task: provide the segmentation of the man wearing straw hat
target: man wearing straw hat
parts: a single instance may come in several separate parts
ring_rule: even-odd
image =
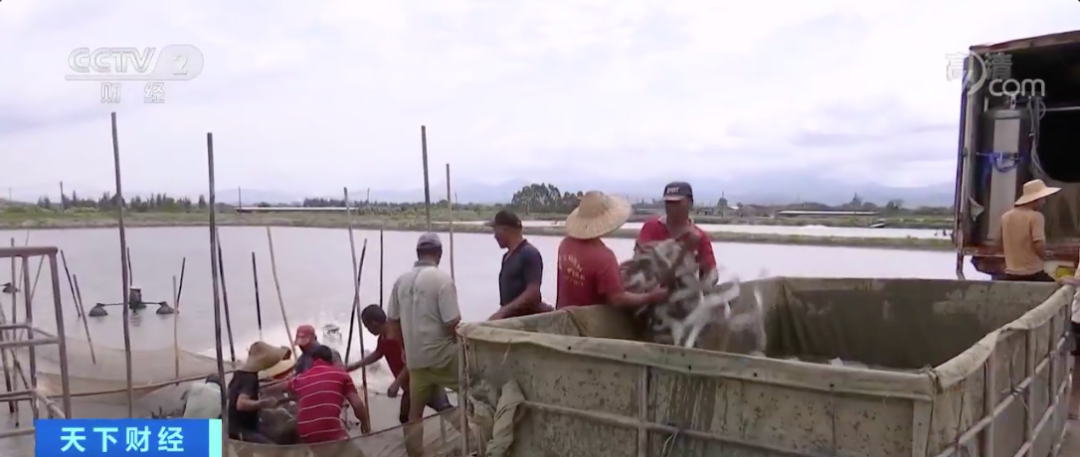
[[[623,286],[619,263],[613,252],[599,239],[616,231],[627,221],[632,211],[631,206],[626,200],[597,191],[589,191],[581,197],[578,207],[567,217],[565,225],[566,235],[558,249],[556,309],[604,304],[622,307],[637,307],[664,302],[668,297],[668,291],[663,288],[640,294],[626,291]]]
[[[284,347],[275,347],[258,340],[250,346],[247,359],[243,363],[233,374],[228,386],[228,399],[229,431],[230,438],[245,441],[259,443],[273,443],[259,431],[259,410],[277,405],[274,398],[259,399],[259,373],[276,365],[283,360],[291,358],[291,349]]]
[[[1003,214],[1000,221],[1000,237],[1006,263],[1005,280],[1016,281],[1055,282],[1054,278],[1044,271],[1044,262],[1046,251],[1045,219],[1041,211],[1045,198],[1058,192],[1060,188],[1048,187],[1040,178],[1024,183],[1022,196],[1016,200],[1014,207]]]
[[[393,284],[386,311],[390,336],[404,345],[406,366],[409,370],[410,422],[405,428],[407,453],[411,456],[420,455],[423,441],[423,426],[421,422],[425,406],[437,391],[448,389],[458,390],[458,348],[455,331],[461,319],[455,283],[447,272],[438,268],[442,255],[442,244],[437,234],[427,233],[420,236],[416,246],[417,258],[414,268],[399,277]],[[460,426],[453,421],[455,428]]]

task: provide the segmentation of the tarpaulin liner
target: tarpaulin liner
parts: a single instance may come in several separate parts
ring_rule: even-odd
[[[621,311],[606,307],[591,307],[467,326],[460,331],[464,338],[470,390],[479,385],[501,386],[514,380],[525,400],[518,408],[527,410],[515,431],[510,456],[620,457],[627,456],[848,456],[853,457],[940,456],[962,447],[958,455],[1012,456],[1028,442],[1037,457],[1049,456],[1065,430],[1065,394],[1070,371],[1067,336],[1073,290],[1051,284],[894,279],[815,279],[778,278],[745,283],[740,306],[752,306],[750,288],[758,288],[764,300],[767,358],[659,345],[637,341],[636,322]],[[866,364],[873,369],[815,363],[835,358]]]

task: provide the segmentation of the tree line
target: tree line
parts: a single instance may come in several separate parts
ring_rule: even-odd
[[[173,197],[163,193],[157,193],[146,197],[136,196],[126,199],[124,207],[133,212],[185,212],[202,211],[207,209],[208,204],[204,196],[200,195],[195,201],[187,197]],[[54,202],[47,196],[40,197],[35,205],[44,209],[57,209],[61,210],[76,209],[91,209],[100,211],[115,210],[119,204],[119,199],[116,195],[106,192],[96,198],[84,198],[79,196],[77,191],[73,191],[70,196],[62,194],[60,202]]]
[[[814,211],[870,211],[890,216],[903,215],[950,216],[954,213],[951,207],[928,207],[906,208],[902,200],[891,200],[882,205],[863,200],[857,193],[849,202],[839,205],[830,205],[814,202],[802,202],[778,205],[761,205],[734,203],[723,197],[714,202],[696,202],[697,211],[723,216],[760,215],[770,215],[776,211],[789,210]],[[583,191],[565,191],[550,183],[535,183],[524,186],[513,194],[509,203],[504,205],[466,204],[453,204],[454,209],[479,212],[499,208],[507,208],[523,214],[566,214],[574,209],[583,195]],[[203,194],[194,199],[187,197],[173,197],[163,192],[146,196],[136,196],[126,199],[125,209],[135,212],[195,212],[206,211],[209,205]],[[117,209],[118,201],[116,196],[107,192],[95,197],[83,197],[74,191],[67,195],[63,195],[60,202],[56,202],[45,196],[39,198],[35,206],[50,210],[89,210],[108,211]],[[387,214],[424,211],[424,202],[405,203],[370,201],[351,201],[351,206],[361,214]],[[261,202],[254,205],[261,207],[287,206],[311,208],[345,207],[345,199],[314,197],[290,205],[272,204]],[[650,202],[636,202],[635,208],[641,210],[659,210],[663,205],[663,200],[656,199]],[[437,208],[445,208],[448,202],[444,199],[432,204]],[[231,209],[233,205],[218,203],[219,209]]]

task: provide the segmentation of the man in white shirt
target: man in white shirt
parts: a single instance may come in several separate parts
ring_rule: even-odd
[[[220,419],[222,414],[221,403],[221,398],[222,386],[220,378],[215,374],[211,374],[206,378],[204,382],[192,384],[184,393],[181,398],[184,402],[184,418],[216,419]]]
[[[389,337],[404,344],[406,366],[409,372],[410,422],[406,427],[406,451],[411,456],[420,455],[423,439],[423,427],[420,423],[425,406],[439,390],[458,389],[458,347],[455,330],[461,319],[455,284],[447,272],[438,268],[442,255],[442,243],[435,233],[425,233],[419,238],[416,249],[418,259],[413,268],[395,281],[387,305]],[[456,419],[453,424],[458,427]]]

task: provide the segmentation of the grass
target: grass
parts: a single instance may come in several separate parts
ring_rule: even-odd
[[[886,248],[916,250],[953,250],[952,242],[946,239],[810,236],[800,235],[724,232],[710,232],[712,239],[719,242]],[[0,212],[0,229],[51,229],[116,227],[117,223],[114,214],[91,211],[72,211],[63,213],[36,211],[32,212]],[[220,213],[216,216],[219,226],[270,226],[344,228],[350,223],[344,213],[279,213],[249,214]],[[208,225],[208,213],[125,213],[126,227],[195,227]],[[404,231],[426,231],[426,224],[422,212],[390,215],[359,215],[354,218],[353,225],[356,229]],[[558,227],[525,227],[525,233],[533,235],[563,236],[563,230]],[[459,224],[453,225],[456,233],[489,233],[490,229],[479,224]],[[481,220],[490,218],[491,214],[471,211],[454,214],[456,220]],[[445,231],[447,226],[446,210],[433,211],[432,217],[436,230]],[[621,229],[610,236],[617,238],[636,238],[638,231],[634,229]],[[539,215],[530,219],[558,220],[566,216]],[[821,220],[814,219],[816,224],[824,225]],[[698,220],[703,224],[715,222]]]

